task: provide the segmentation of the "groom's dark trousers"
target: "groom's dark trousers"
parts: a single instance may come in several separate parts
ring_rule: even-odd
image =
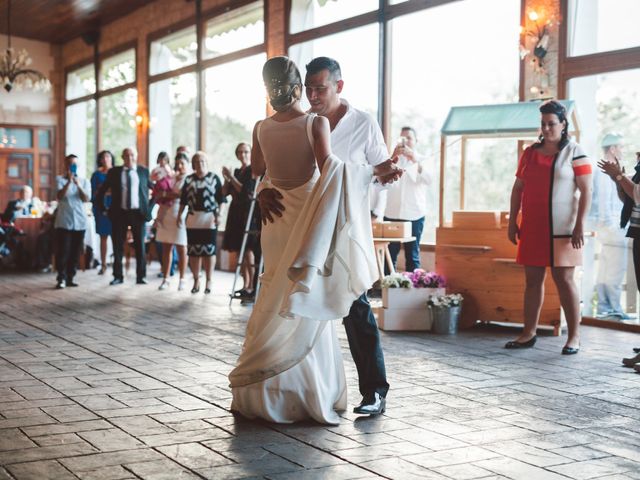
[[[348,315],[343,320],[352,356],[357,369],[359,381],[359,389],[363,397],[371,396],[375,392],[379,393],[382,397],[386,397],[389,387],[387,382],[383,351],[381,347],[380,336],[376,321],[365,293],[353,302]]]

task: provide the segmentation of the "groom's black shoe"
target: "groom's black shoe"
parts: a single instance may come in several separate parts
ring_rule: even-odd
[[[353,413],[357,414],[368,415],[379,415],[385,412],[386,404],[386,399],[376,392],[372,395],[368,395],[364,397],[360,405],[353,409]]]

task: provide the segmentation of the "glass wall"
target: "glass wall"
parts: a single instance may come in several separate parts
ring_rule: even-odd
[[[101,138],[101,149],[106,149],[112,151],[115,157],[115,165],[122,165],[122,160],[120,154],[124,148],[132,147],[136,149],[137,141],[137,126],[134,119],[137,109],[137,91],[134,89],[127,89],[127,90],[99,98]]]
[[[193,148],[196,144],[197,119],[196,115],[197,77],[195,73],[190,73],[168,79],[151,84],[149,90],[149,164],[153,165],[159,152],[166,151],[173,158],[173,152],[178,145],[185,145]]]
[[[68,73],[66,80],[66,100],[72,100],[96,93],[95,69],[93,64],[90,64]]]
[[[576,56],[640,46],[640,2],[636,0],[569,0],[568,17],[569,34],[568,38],[569,56]]]

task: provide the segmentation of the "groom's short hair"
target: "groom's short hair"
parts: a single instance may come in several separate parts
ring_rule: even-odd
[[[310,62],[306,66],[306,72],[307,76],[314,75],[325,69],[329,71],[330,75],[330,79],[335,82],[342,80],[341,68],[339,64],[336,60],[329,57],[317,57]]]

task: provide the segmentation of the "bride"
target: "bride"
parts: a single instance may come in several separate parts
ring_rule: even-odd
[[[257,123],[254,129],[251,164],[254,175],[267,174],[259,188],[275,188],[279,192],[284,209],[274,221],[263,225],[261,239],[264,262],[261,290],[248,323],[242,352],[233,371],[229,375],[233,396],[231,409],[249,418],[260,418],[277,423],[289,423],[310,418],[320,423],[339,424],[339,412],[347,408],[346,380],[334,322],[347,314],[353,300],[370,287],[376,277],[367,192],[373,173],[397,176],[397,167],[391,163],[377,167],[346,165],[331,154],[329,121],[324,117],[305,113],[301,107],[302,82],[297,66],[288,57],[273,57],[264,64],[262,75],[275,115]]]

